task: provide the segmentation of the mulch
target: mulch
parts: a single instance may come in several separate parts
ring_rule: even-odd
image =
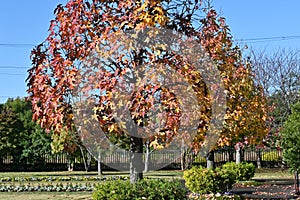
[[[245,186],[241,184],[236,184],[232,189],[230,192],[234,194],[240,195],[243,199],[300,199],[300,196],[295,194],[295,191],[294,184],[293,180],[285,180],[281,179],[283,180],[256,180],[262,183],[258,186]]]

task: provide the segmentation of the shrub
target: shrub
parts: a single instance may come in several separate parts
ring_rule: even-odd
[[[194,167],[189,170],[186,170],[183,177],[185,181],[185,183],[188,189],[189,189],[193,192],[202,194],[211,193],[215,193],[224,191],[226,188],[225,184],[222,184],[223,179],[224,181],[224,177],[221,170],[220,172],[218,167],[216,170],[215,170],[204,168],[202,166],[198,167]]]
[[[227,171],[234,176],[236,181],[244,181],[249,180],[254,176],[255,172],[255,167],[252,163],[248,163],[244,162],[240,164],[237,164],[233,162],[228,162],[222,166],[222,169]]]
[[[205,163],[206,162],[206,158],[205,157],[197,156],[194,158],[194,163]]]
[[[123,180],[112,181],[108,181],[97,185],[93,194],[93,200],[130,200],[135,199],[135,200],[139,199],[156,200],[169,200],[186,199],[187,191],[179,180],[174,180],[170,181],[159,179],[144,179],[135,184],[131,184],[129,180],[121,181]]]
[[[244,162],[241,164],[237,165],[237,180],[240,181],[245,181],[249,180],[254,177],[255,171],[255,167],[253,163],[248,163]]]
[[[279,161],[283,159],[279,156],[278,152],[274,151],[269,151],[271,152],[263,152],[262,155],[262,161]]]
[[[238,165],[233,162],[229,163],[225,163],[222,167],[213,169],[208,169],[201,167],[194,167],[189,170],[186,170],[183,177],[185,181],[186,185],[188,189],[195,193],[204,194],[222,192],[224,192],[231,188],[232,188],[233,184],[239,181],[248,180],[254,176],[255,171],[255,167],[251,162],[250,164],[246,163],[238,164]]]

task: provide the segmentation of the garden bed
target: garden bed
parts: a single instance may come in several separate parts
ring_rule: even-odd
[[[283,182],[279,181],[273,181],[269,180],[265,182],[267,183],[263,183],[259,185],[253,186],[244,185],[240,184],[236,184],[231,191],[232,194],[234,194],[238,195],[242,197],[242,199],[298,199],[298,197],[295,193],[293,182],[291,179],[288,185],[286,181]]]

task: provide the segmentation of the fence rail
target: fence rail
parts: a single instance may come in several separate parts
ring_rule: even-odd
[[[282,150],[274,149],[262,149],[258,151],[251,149],[245,149],[242,153],[242,159],[246,161],[255,163],[258,159],[258,155],[260,155],[262,163],[271,163],[273,162],[275,166],[282,162],[283,159]],[[153,163],[168,164],[172,164],[168,166],[172,168],[180,168],[181,160],[181,156],[180,152],[168,152],[162,153],[158,151],[154,151],[154,152],[150,154],[150,161],[156,161]],[[50,168],[54,166],[60,166],[59,168],[65,169],[70,160],[66,154],[57,154],[55,155],[44,155],[42,160],[44,161],[43,164],[38,166],[41,168],[45,167]],[[130,154],[127,152],[123,154],[121,153],[116,153],[109,156],[103,156],[102,163],[110,165],[111,164],[117,165],[124,166],[129,163],[130,158]],[[223,163],[230,161],[235,161],[235,150],[219,150],[214,152],[214,160],[217,166]],[[5,171],[9,170],[10,166],[14,166],[14,162],[12,156],[0,157],[0,171]],[[192,159],[193,164],[198,164],[205,165],[206,159],[198,155],[190,155]],[[76,166],[83,166],[83,162],[82,158],[76,158],[75,161]],[[22,170],[27,170],[31,168],[26,167]],[[268,166],[267,164],[262,166]],[[7,169],[5,170],[5,165]]]

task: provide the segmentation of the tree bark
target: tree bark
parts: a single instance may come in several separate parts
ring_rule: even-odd
[[[67,153],[67,163],[68,171],[73,171],[74,163],[74,159],[72,155],[68,152]]]
[[[228,150],[229,162],[233,162],[234,160],[234,156],[233,152],[234,152],[233,148],[231,148]]]
[[[87,171],[88,173],[91,169],[91,164],[92,156],[87,150]]]
[[[180,158],[181,164],[181,170],[184,170],[185,168],[185,160],[186,150],[184,145],[184,141],[182,138],[181,151],[181,160]]]
[[[88,168],[86,160],[86,157],[84,153],[83,147],[79,145],[79,146],[81,153],[84,165],[85,171],[88,172]]]
[[[98,169],[98,175],[103,175],[102,169],[101,166],[101,153],[99,150],[98,155],[97,163],[98,167],[97,165]]]
[[[145,147],[146,146],[145,162],[144,171],[142,172],[148,172],[149,168],[150,160],[150,143],[149,139],[146,143]]]
[[[144,169],[142,156],[143,150],[143,139],[138,137],[131,136],[130,139],[130,181],[132,184],[143,178],[143,171]]]
[[[209,170],[209,168],[213,169],[215,167],[214,160],[214,151],[210,151],[207,155],[206,157],[207,163],[207,167]]]
[[[241,149],[240,145],[236,145],[236,164],[240,164],[241,162]]]
[[[261,167],[261,150],[259,149],[258,148],[256,153],[257,155],[257,168],[260,169]]]

